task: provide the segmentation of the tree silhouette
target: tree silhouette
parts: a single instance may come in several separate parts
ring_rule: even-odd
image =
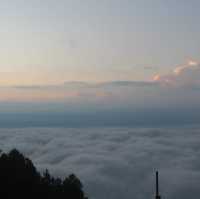
[[[2,153],[0,149],[0,198],[8,198],[6,199],[15,198],[26,198],[33,199],[31,198],[60,199],[86,199],[83,189],[82,183],[80,181],[74,174],[72,174],[63,180],[59,178],[55,178],[51,176],[48,170],[47,170],[41,175],[37,170],[33,164],[31,160],[25,157],[18,151],[15,149],[7,153]]]

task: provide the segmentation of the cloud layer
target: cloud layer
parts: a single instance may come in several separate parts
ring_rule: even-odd
[[[199,183],[200,185],[200,163],[199,159],[200,151],[200,136],[198,127],[194,128],[160,129],[112,128],[84,128],[80,129],[76,128],[72,129],[68,128],[36,128],[14,129],[0,129],[0,145],[3,150],[9,150],[15,147],[34,160],[35,164],[42,170],[47,167],[55,174],[62,177],[74,171],[83,181],[87,192],[91,198],[99,199],[103,198],[118,199],[124,198],[129,199],[133,198],[138,199],[153,198],[155,189],[155,170],[160,170],[160,187],[163,198],[169,198],[173,199],[182,198],[182,199],[195,198],[200,194]]]
[[[186,64],[181,66],[176,67],[172,72],[164,75],[158,74],[155,75],[152,80],[148,81],[116,81],[93,83],[73,81],[75,82],[66,82],[62,84],[58,85],[49,85],[25,86],[27,85],[20,86],[16,86],[0,87],[1,94],[0,97],[0,101],[23,102],[25,101],[30,102],[56,102],[81,101],[88,100],[97,101],[113,99],[120,98],[120,99],[129,98],[131,100],[137,96],[141,98],[149,97],[145,95],[148,92],[154,92],[154,97],[159,98],[162,91],[164,90],[167,94],[172,95],[171,94],[175,88],[178,93],[181,89],[185,89],[186,94],[193,89],[200,90],[200,64],[194,61],[190,61]],[[142,93],[143,95],[139,95]]]
[[[176,67],[171,73],[164,75],[157,74],[151,81],[116,81],[95,83],[81,82],[66,82],[60,85],[49,85],[0,87],[0,108],[2,113],[38,113],[38,115],[21,115],[12,119],[13,116],[3,117],[0,121],[0,126],[7,124],[11,121],[9,126],[21,119],[21,121],[25,121],[29,124],[40,125],[43,121],[43,126],[47,124],[47,119],[53,124],[58,120],[57,124],[65,125],[72,124],[79,125],[81,121],[88,125],[100,125],[104,124],[115,125],[124,125],[145,124],[143,123],[151,124],[156,122],[156,124],[165,123],[188,123],[200,123],[200,65],[191,60],[188,64]],[[8,118],[5,122],[4,118]]]

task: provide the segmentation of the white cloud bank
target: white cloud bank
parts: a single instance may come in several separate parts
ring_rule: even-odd
[[[166,198],[175,199],[179,198],[186,199],[196,199],[200,194],[200,162],[199,158],[200,154],[200,130],[197,128],[156,129],[118,128],[84,128],[80,129],[76,128],[72,129],[68,128],[35,128],[13,129],[0,129],[0,145],[3,150],[9,150],[15,147],[31,158],[40,169],[49,168],[54,175],[64,176],[72,172],[76,173],[81,179],[90,198],[99,199],[105,198],[114,199],[119,199],[123,198],[128,199],[140,199],[153,198],[155,189],[155,170],[160,170],[160,185],[162,198]]]

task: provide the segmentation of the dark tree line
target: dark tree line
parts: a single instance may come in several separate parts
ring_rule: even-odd
[[[8,198],[6,199],[15,198],[23,198],[30,199],[34,198],[53,199],[86,199],[85,195],[82,188],[83,188],[81,183],[79,179],[73,174],[62,180],[59,178],[55,178],[51,176],[47,170],[41,175],[37,170],[33,164],[31,160],[25,157],[18,151],[14,149],[8,153],[1,153],[0,156],[0,198]]]

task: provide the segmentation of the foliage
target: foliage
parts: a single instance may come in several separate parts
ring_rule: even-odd
[[[0,192],[1,198],[30,198],[28,199],[36,198],[55,199],[53,198],[60,199],[86,199],[86,198],[82,189],[83,188],[82,184],[78,178],[73,174],[62,180],[59,178],[55,178],[51,176],[48,170],[47,170],[41,175],[37,170],[33,164],[31,160],[25,157],[18,151],[15,149],[7,153],[0,153]]]

